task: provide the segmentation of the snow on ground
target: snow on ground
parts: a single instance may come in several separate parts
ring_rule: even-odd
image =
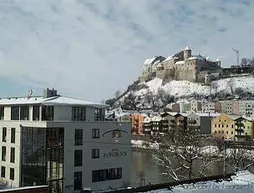
[[[139,96],[145,94],[149,91],[150,91],[156,94],[159,88],[164,89],[166,92],[179,97],[182,96],[186,96],[191,95],[195,93],[199,94],[208,95],[210,94],[210,86],[203,85],[199,83],[195,83],[188,81],[184,80],[180,81],[172,81],[163,85],[162,84],[162,79],[156,78],[154,78],[154,79],[150,81],[145,83],[148,87],[135,92],[134,95]],[[230,84],[232,84],[232,88],[235,90],[236,88],[240,88],[246,91],[253,92],[254,92],[254,77],[250,76],[245,76],[243,77],[235,77],[223,79],[221,79],[217,81],[212,82],[212,86],[213,85],[211,89],[212,93],[222,91],[230,92]]]
[[[228,192],[233,193],[249,193],[254,192],[254,174],[253,174],[248,171],[241,171],[236,173],[236,175],[231,177],[232,179],[233,180],[229,181],[224,180],[220,182],[213,181],[201,182],[194,184],[190,184],[180,185],[175,187],[171,190],[164,189],[151,191],[145,192],[148,193],[185,193],[189,192],[194,193],[203,193],[201,192],[208,193],[224,193]]]

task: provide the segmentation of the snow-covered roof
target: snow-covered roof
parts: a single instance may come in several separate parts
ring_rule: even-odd
[[[184,61],[178,61],[174,64],[184,64],[186,62]]]
[[[169,56],[162,62],[165,62],[173,59],[175,57],[171,56]]]
[[[221,60],[219,59],[218,57],[215,61],[217,62]]]
[[[219,113],[193,113],[201,117],[216,117],[222,114]]]
[[[191,50],[189,47],[190,46],[185,47],[184,51],[185,50],[188,51],[186,50]]]
[[[68,97],[62,96],[55,96],[53,97],[48,98],[38,97],[33,97],[29,98],[25,97],[9,98],[0,99],[0,105],[26,105],[33,104],[52,105],[72,105],[77,106],[75,105],[92,106],[98,108],[105,108],[109,106],[105,104],[96,103]]]
[[[227,116],[234,120],[235,120],[241,117],[241,116],[236,115],[232,115],[224,114]]]
[[[148,64],[152,64],[152,62],[157,58],[155,57],[153,58],[144,60],[146,61],[143,63],[147,65]]]

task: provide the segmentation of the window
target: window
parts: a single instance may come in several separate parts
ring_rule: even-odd
[[[19,107],[18,106],[15,106],[11,107],[11,120],[19,120]]]
[[[82,150],[75,150],[74,155],[74,166],[82,166]]]
[[[215,134],[217,134],[217,131],[214,131]]]
[[[216,127],[217,127],[216,123],[215,126]]]
[[[74,172],[74,190],[81,190],[82,188],[82,172]]]
[[[232,128],[234,128],[234,124],[232,124]]]
[[[231,131],[231,134],[233,134],[233,131]]]
[[[122,168],[114,168],[110,169],[98,170],[93,170],[92,173],[92,182],[97,182],[109,180],[121,179],[122,177]]]
[[[4,178],[5,178],[5,167],[3,166],[1,166],[1,177]]]
[[[14,180],[14,168],[10,168],[10,180]]]
[[[2,142],[6,142],[7,132],[7,128],[5,127],[3,127],[2,134]]]
[[[11,147],[10,161],[12,163],[16,162],[15,161],[15,148],[13,147]]]
[[[105,117],[105,110],[101,108],[95,108],[94,113],[94,117],[95,115],[94,120],[97,121],[104,121]]]
[[[38,106],[33,106],[33,121],[39,121],[40,109],[40,107]]]
[[[75,146],[79,146],[83,145],[83,130],[81,129],[75,129]]]
[[[20,120],[29,120],[29,107],[27,106],[21,106],[20,109]]]
[[[42,121],[53,121],[54,119],[54,106],[42,106]]]
[[[11,128],[11,143],[15,143],[15,128]]]
[[[4,120],[4,107],[0,107],[0,120]]]
[[[228,131],[225,132],[228,134]]]
[[[86,108],[84,107],[72,107],[72,121],[86,121]]]
[[[99,158],[100,155],[99,150],[100,149],[92,149],[92,158],[94,159],[95,158]]]
[[[100,129],[92,129],[92,138],[100,138]]]
[[[4,146],[2,146],[2,161],[6,161],[6,147]]]

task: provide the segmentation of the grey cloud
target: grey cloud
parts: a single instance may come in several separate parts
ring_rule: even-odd
[[[158,55],[168,56],[182,49],[187,45],[194,49],[194,53],[198,52],[207,55],[212,59],[220,57],[225,65],[229,65],[236,59],[230,48],[237,46],[244,55],[251,57],[252,55],[250,48],[253,43],[251,36],[254,30],[254,25],[251,18],[254,18],[252,11],[254,7],[253,3],[248,5],[235,2],[229,3],[223,3],[227,10],[236,10],[231,15],[224,11],[219,11],[220,0],[209,1],[199,0],[188,2],[183,10],[181,7],[185,1],[165,1],[161,3],[154,1],[139,0],[105,1],[70,1],[66,0],[60,1],[53,0],[51,1],[17,0],[10,4],[5,4],[1,0],[0,5],[6,13],[5,19],[0,23],[0,51],[4,56],[4,61],[1,67],[1,75],[26,84],[38,87],[53,86],[59,89],[64,94],[97,101],[109,97],[118,89],[123,90],[136,79],[141,70],[141,66],[146,58]],[[221,34],[217,29],[228,29]],[[237,18],[234,13],[241,13]]]

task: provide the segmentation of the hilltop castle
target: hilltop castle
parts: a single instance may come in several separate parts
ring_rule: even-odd
[[[211,76],[211,74],[215,75],[221,68],[221,62],[218,58],[216,61],[211,61],[207,58],[199,54],[193,56],[191,49],[187,46],[184,50],[180,51],[180,52],[166,58],[161,56],[157,56],[151,59],[145,60],[142,71],[142,75],[138,78],[139,82],[145,82],[151,80],[156,77],[162,79],[167,82],[174,80],[187,80],[192,82],[196,82],[209,83]]]

